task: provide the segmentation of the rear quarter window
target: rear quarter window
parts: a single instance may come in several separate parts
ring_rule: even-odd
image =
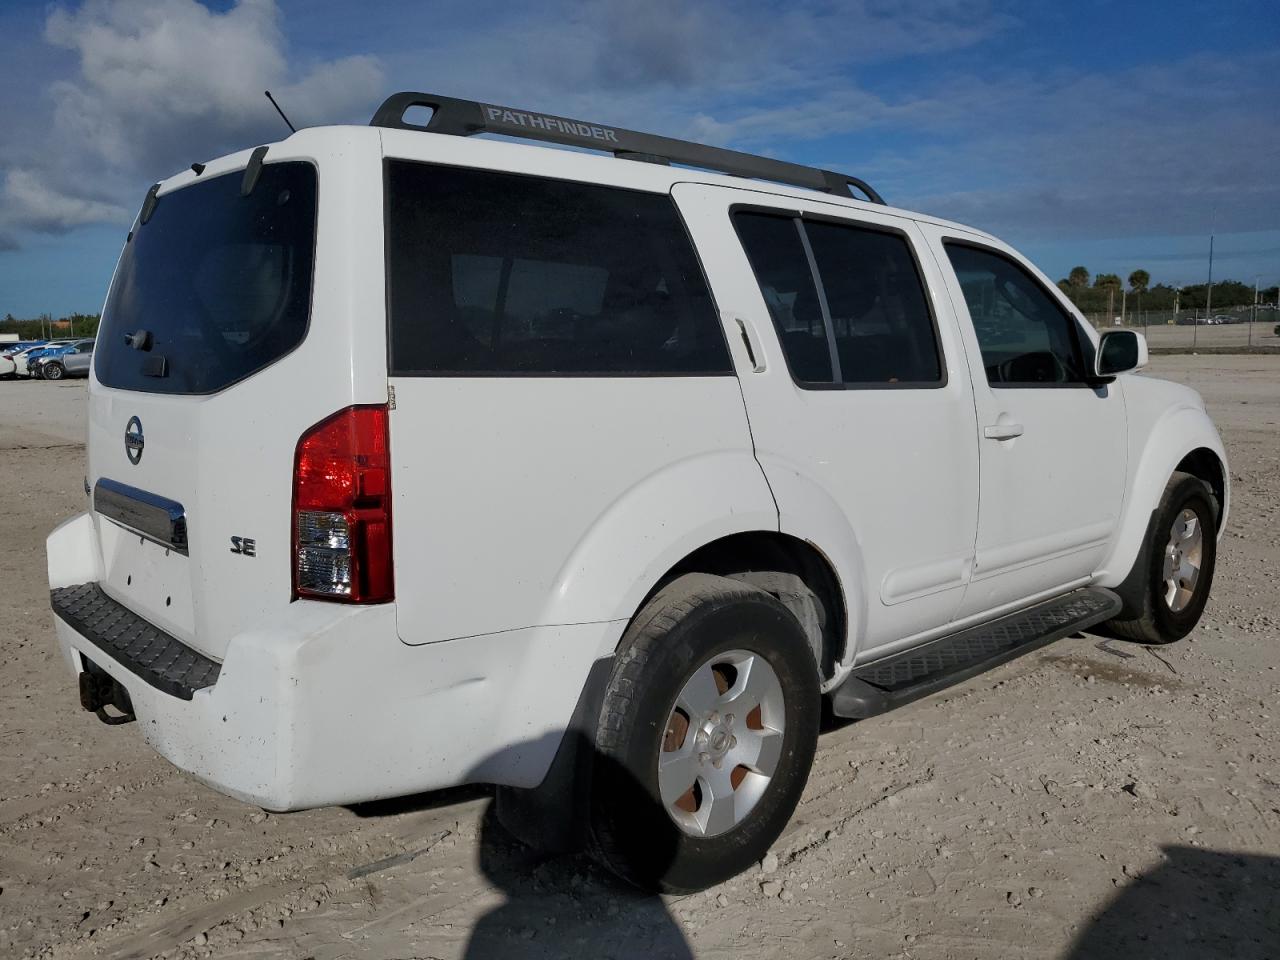
[[[732,368],[720,323],[691,244],[669,196],[511,174],[388,159],[385,166],[390,363],[393,376],[597,375],[602,376],[731,374]]]

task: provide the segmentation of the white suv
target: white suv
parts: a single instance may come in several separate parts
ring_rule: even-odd
[[[504,823],[547,844],[585,843],[613,869],[636,883],[671,891],[700,889],[745,868],[775,841],[799,798],[814,754],[823,697],[838,716],[869,717],[1088,626],[1151,642],[1175,641],[1194,627],[1206,602],[1229,498],[1225,451],[1197,393],[1130,373],[1147,361],[1144,339],[1127,329],[1097,334],[1040,271],[998,240],[972,229],[887,207],[862,181],[834,173],[547,115],[414,93],[386,101],[370,126],[305,129],[281,142],[192,167],[149,191],[113,278],[89,383],[88,511],[59,526],[47,543],[56,631],[86,707],[113,721],[136,717],[144,739],[175,764],[222,791],[273,810],[358,802],[479,781],[498,785]],[[604,149],[618,158],[470,137],[481,131]],[[411,106],[435,111],[425,128],[405,120]]]

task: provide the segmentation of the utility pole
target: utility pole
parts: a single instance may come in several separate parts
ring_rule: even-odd
[[[1209,255],[1208,282],[1206,292],[1206,309],[1205,318],[1207,323],[1211,315],[1212,286],[1214,242],[1214,236],[1211,232]],[[1195,347],[1198,339],[1198,322],[1195,326],[1195,332],[1193,335],[1193,348]]]
[[[1260,275],[1255,275],[1255,297],[1250,316],[1248,336],[1248,345],[1252,346],[1252,330],[1256,315],[1258,306]]]

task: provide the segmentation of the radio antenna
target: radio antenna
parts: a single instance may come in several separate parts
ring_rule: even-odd
[[[296,133],[297,131],[276,101],[269,90],[263,91],[267,98],[292,132]]]

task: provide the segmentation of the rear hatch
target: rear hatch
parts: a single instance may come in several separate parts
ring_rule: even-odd
[[[289,523],[293,449],[299,435],[298,417],[308,423],[307,403],[287,414],[293,384],[306,383],[307,367],[299,349],[308,333],[315,266],[317,222],[317,167],[297,160],[264,164],[252,189],[242,170],[204,176],[148,202],[122,254],[103,315],[90,385],[89,478],[104,557],[104,590],[127,607],[207,655],[221,658],[231,637],[291,600]]]

